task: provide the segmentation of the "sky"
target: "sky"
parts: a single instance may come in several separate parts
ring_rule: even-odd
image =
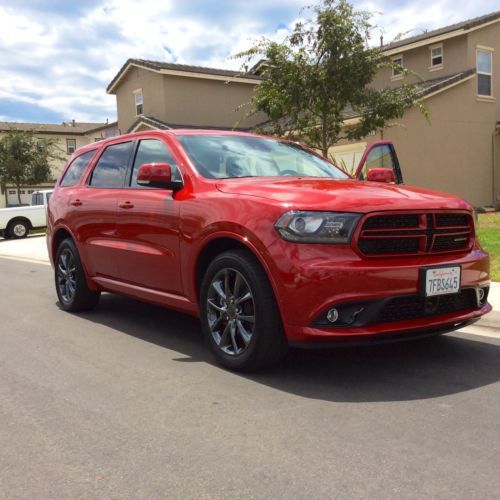
[[[298,19],[307,16],[301,8],[316,0],[0,0],[0,121],[55,123],[71,120],[97,122],[116,119],[116,96],[106,94],[106,87],[129,57],[238,70],[242,62],[231,56],[249,47],[262,36],[282,41]],[[354,0],[355,9],[372,11],[375,26],[373,43],[377,43],[382,32],[386,43],[402,32],[410,36],[498,10],[498,0]]]

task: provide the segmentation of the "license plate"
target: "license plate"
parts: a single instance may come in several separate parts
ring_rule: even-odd
[[[425,297],[459,293],[460,290],[461,274],[461,266],[447,266],[445,267],[428,268],[423,270],[424,273]]]

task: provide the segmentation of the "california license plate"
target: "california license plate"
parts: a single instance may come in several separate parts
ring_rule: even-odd
[[[423,270],[424,274],[425,297],[459,293],[460,290],[461,276],[461,266],[447,266],[443,267],[427,268]]]

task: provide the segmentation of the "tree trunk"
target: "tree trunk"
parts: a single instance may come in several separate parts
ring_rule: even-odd
[[[17,195],[18,199],[18,204],[20,205],[22,204],[21,199],[21,195],[20,191],[21,187],[20,183],[18,183],[16,182]]]
[[[328,151],[329,147],[327,137],[327,119],[326,114],[323,114],[322,121],[322,149],[321,147],[322,154],[324,158],[328,159]]]

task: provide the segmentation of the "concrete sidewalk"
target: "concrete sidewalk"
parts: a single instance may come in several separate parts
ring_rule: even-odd
[[[47,265],[50,265],[46,244],[46,239],[44,235],[34,235],[25,239],[19,240],[8,240],[0,239],[0,258],[7,258]],[[487,315],[474,325],[465,328],[461,330],[467,333],[472,333],[485,336],[500,337],[500,282],[492,282],[490,289],[488,300],[493,307],[493,311]]]

